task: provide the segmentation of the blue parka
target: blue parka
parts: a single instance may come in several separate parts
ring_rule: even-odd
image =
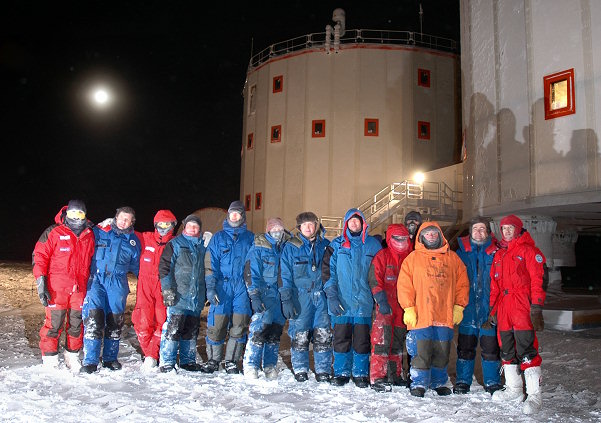
[[[493,260],[494,254],[487,254],[486,250],[491,244],[491,237],[488,238],[484,244],[479,246],[472,241],[470,235],[460,238],[457,253],[466,267],[470,285],[469,302],[464,311],[463,319],[460,325],[474,326],[479,328],[488,320],[490,295],[490,270]]]
[[[199,314],[203,307],[206,300],[205,275],[204,265],[205,253],[204,240],[200,237],[193,237],[181,234],[166,245],[159,263],[159,274],[162,290],[171,289],[176,292],[176,303],[172,308],[180,310],[188,310]]]
[[[339,299],[345,311],[342,316],[353,317],[371,317],[373,309],[373,299],[368,280],[368,275],[372,259],[381,248],[381,243],[375,238],[368,235],[368,225],[363,214],[357,209],[350,209],[345,216],[343,230],[343,234],[333,240],[327,250],[324,260],[322,271],[322,278],[326,292],[329,287],[336,287]],[[352,236],[348,227],[348,220],[355,214],[359,215],[363,221],[362,233],[358,236]],[[329,310],[330,315],[334,314]]]
[[[118,279],[127,285],[127,273],[130,272],[138,276],[139,270],[139,260],[141,252],[141,242],[134,232],[128,233],[121,233],[115,229],[105,230],[95,225],[93,228],[95,239],[95,249],[91,265],[90,277],[98,277],[102,283],[106,279]]]

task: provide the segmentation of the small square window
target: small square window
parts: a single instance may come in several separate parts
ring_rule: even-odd
[[[430,86],[430,70],[424,69],[418,69],[418,86],[426,87],[429,88]]]
[[[377,119],[367,118],[365,119],[364,128],[364,135],[367,136],[373,136],[377,137],[379,133],[379,120]]]
[[[430,140],[430,123],[428,122],[422,121],[418,121],[418,139],[426,140]]]
[[[576,113],[575,112],[574,72],[574,71],[574,68],[543,77],[544,83],[545,120]]]
[[[247,150],[252,150],[254,147],[254,135],[253,133],[249,133],[247,137]]]
[[[250,211],[251,207],[251,195],[249,194],[245,196],[245,209],[246,211]]]
[[[312,123],[312,137],[314,138],[325,137],[325,120],[313,120]]]
[[[273,78],[273,93],[277,93],[282,92],[283,88],[283,77],[284,76],[280,75]]]
[[[277,143],[281,142],[281,125],[276,125],[278,126],[272,126],[271,129],[271,143]]]
[[[259,193],[255,193],[255,210],[261,210],[262,206],[262,193],[258,192]]]

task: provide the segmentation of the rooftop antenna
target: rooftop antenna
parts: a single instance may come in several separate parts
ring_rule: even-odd
[[[253,52],[254,42],[254,37],[251,37],[251,41],[250,56],[250,61],[252,65]]]
[[[423,18],[423,12],[422,5],[420,2],[419,6],[419,10],[420,24],[420,34],[423,34],[422,24]]]

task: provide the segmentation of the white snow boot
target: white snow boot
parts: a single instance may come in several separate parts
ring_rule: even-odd
[[[65,350],[64,353],[64,360],[66,367],[72,371],[73,372],[79,372],[79,371],[81,367],[81,363],[79,359],[79,352],[72,352]]]
[[[541,374],[541,367],[539,366],[527,368],[524,373],[525,375],[527,398],[524,403],[522,412],[525,414],[534,414],[540,411],[542,406],[542,396],[540,388]]]
[[[496,402],[523,401],[523,383],[521,375],[519,372],[519,365],[515,364],[507,364],[502,367],[505,374],[505,388],[494,392],[491,399]]]
[[[58,364],[59,364],[58,360],[58,356],[59,355],[56,354],[52,355],[43,355],[42,358],[43,363],[43,367],[49,369],[54,369],[58,368]]]
[[[155,371],[158,365],[156,359],[152,357],[146,356],[143,363],[141,367],[141,370],[146,373]]]
[[[259,375],[258,374],[258,369],[252,366],[245,366],[244,369],[244,377],[247,379],[258,379]]]
[[[274,380],[278,378],[278,375],[279,373],[276,367],[274,366],[266,368],[265,367],[264,371],[266,379],[270,380]]]

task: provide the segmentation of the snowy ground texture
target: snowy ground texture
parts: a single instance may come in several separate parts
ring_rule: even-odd
[[[11,307],[0,292],[0,420],[14,422],[31,421],[140,422],[144,421],[165,422],[231,422],[297,421],[358,422],[511,422],[537,421],[570,422],[601,421],[601,329],[567,333],[547,330],[540,334],[543,362],[543,412],[533,417],[522,416],[520,405],[495,405],[477,382],[472,385],[472,393],[465,396],[438,397],[430,390],[423,399],[411,397],[407,388],[396,388],[390,393],[378,393],[370,389],[358,389],[351,383],[341,388],[316,383],[313,377],[306,383],[297,383],[283,361],[279,362],[280,372],[278,381],[267,381],[261,373],[259,380],[248,381],[241,375],[229,376],[222,371],[212,375],[184,372],[164,374],[157,373],[147,374],[140,371],[141,363],[133,328],[125,327],[119,359],[123,364],[123,370],[114,372],[104,369],[93,375],[71,374],[62,361],[58,370],[48,370],[42,367],[40,352],[27,338],[24,319],[20,311]]]

